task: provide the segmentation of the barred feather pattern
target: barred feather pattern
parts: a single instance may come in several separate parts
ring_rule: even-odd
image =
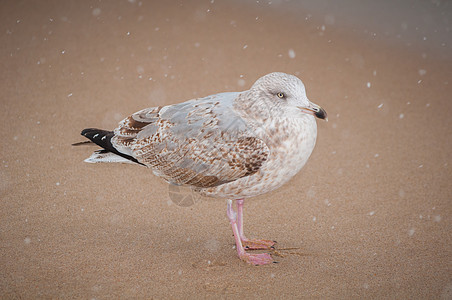
[[[263,141],[254,136],[250,136],[250,131],[245,129],[243,120],[237,120],[242,126],[235,124],[227,128],[223,128],[220,119],[227,110],[223,109],[217,98],[222,98],[222,94],[210,97],[192,101],[188,104],[177,105],[144,109],[124,119],[115,130],[112,143],[118,151],[129,154],[145,165],[151,167],[155,174],[174,184],[182,185],[183,184],[201,188],[217,186],[255,173],[267,159],[269,150]]]

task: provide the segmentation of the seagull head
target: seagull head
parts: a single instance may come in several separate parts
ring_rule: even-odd
[[[315,116],[320,119],[327,120],[327,114],[325,110],[318,105],[310,101],[309,100],[306,95],[306,91],[303,82],[295,76],[279,72],[275,72],[266,75],[257,80],[250,90],[256,90],[267,99],[270,99],[271,104],[288,111],[293,111],[295,108],[298,113],[299,112]]]

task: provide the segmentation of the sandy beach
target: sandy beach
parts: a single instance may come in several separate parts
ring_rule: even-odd
[[[345,22],[346,16],[327,9],[298,6],[292,2],[148,1],[3,1],[0,5],[0,104],[1,130],[0,201],[0,298],[5,299],[115,299],[283,298],[336,299],[452,299],[452,100],[452,56],[449,43],[441,40],[440,33],[449,32],[451,8],[446,2],[426,9],[431,13],[427,21],[440,20],[445,26],[431,29],[435,36],[416,34],[427,28],[401,19],[399,27],[377,34],[374,29]],[[181,204],[172,197],[169,185],[142,166],[119,164],[88,164],[83,162],[97,147],[74,147],[70,144],[84,140],[79,131],[87,127],[114,129],[119,121],[142,108],[167,105],[215,93],[248,89],[261,75],[276,71],[294,74],[303,80],[309,98],[327,111],[329,122],[319,121],[317,145],[306,166],[289,183],[272,193],[249,199],[245,205],[245,230],[249,236],[279,241],[273,255],[278,264],[255,267],[238,260],[224,200],[195,199],[194,203]],[[443,9],[438,20],[433,12]]]

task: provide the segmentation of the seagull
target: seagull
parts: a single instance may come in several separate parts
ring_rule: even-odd
[[[275,246],[276,241],[257,239],[250,239],[245,236],[243,226],[243,208],[245,199],[263,194],[279,188],[297,174],[307,161],[315,146],[317,135],[317,126],[315,118],[327,120],[327,114],[324,109],[308,100],[304,85],[300,79],[295,76],[275,71],[260,78],[247,91],[220,93],[172,105],[147,108],[133,114],[121,121],[116,129],[112,131],[90,128],[85,129],[80,133],[90,140],[82,143],[94,143],[102,148],[85,160],[89,163],[112,162],[137,164],[150,168],[154,174],[174,185],[185,186],[204,196],[227,199],[227,216],[232,227],[237,252],[240,259],[252,265],[263,265],[275,262],[269,253],[255,253],[248,251],[257,249],[270,250]],[[237,206],[234,211],[233,200]]]

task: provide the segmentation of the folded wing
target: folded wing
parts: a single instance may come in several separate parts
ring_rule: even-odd
[[[224,93],[169,106],[144,109],[132,115],[120,122],[119,127],[115,129],[111,143],[118,152],[133,157],[139,162],[152,168],[155,174],[174,184],[180,185],[185,184],[200,187],[210,187],[233,181],[257,172],[268,157],[269,150],[265,143],[257,137],[246,125],[241,117],[236,114],[232,107],[232,101],[237,97],[239,93]]]

